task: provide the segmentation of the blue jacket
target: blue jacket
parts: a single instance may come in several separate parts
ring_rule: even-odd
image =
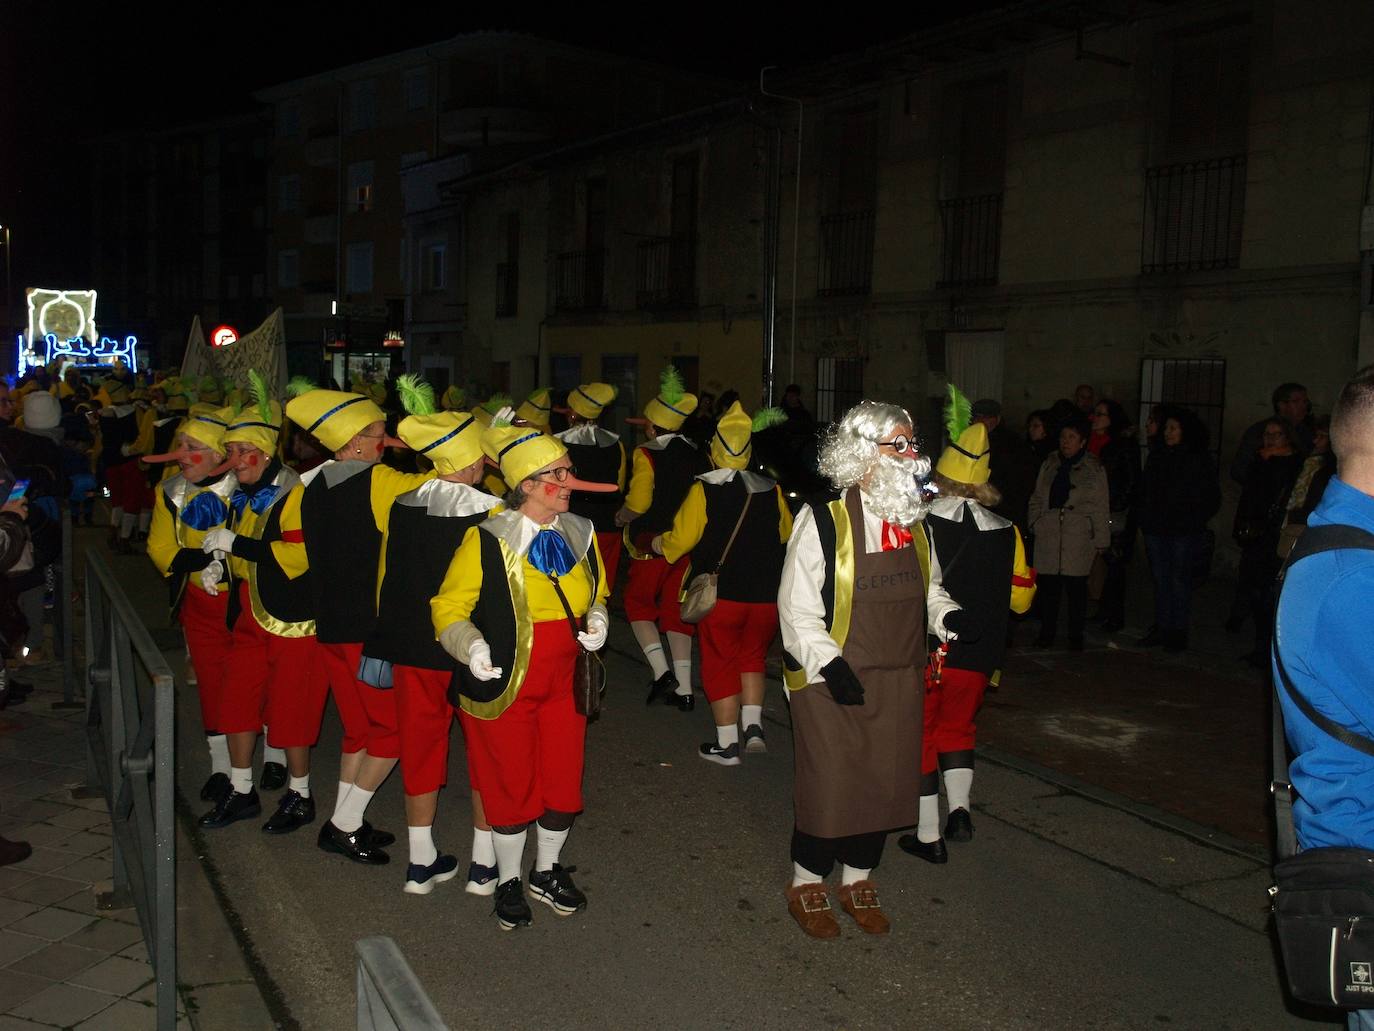
[[[1296,689],[1316,710],[1352,732],[1374,739],[1374,636],[1370,612],[1374,604],[1374,550],[1341,550],[1314,555],[1290,567],[1277,610],[1276,638],[1281,656]],[[1300,847],[1347,846],[1374,849],[1374,759],[1333,739],[1303,716],[1280,689],[1288,741],[1296,756],[1290,767],[1290,778],[1299,796],[1294,805],[1294,818]],[[1308,525],[1348,524],[1374,533],[1374,499],[1333,476]]]

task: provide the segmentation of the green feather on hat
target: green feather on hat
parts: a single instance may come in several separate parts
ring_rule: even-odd
[[[405,411],[411,416],[425,416],[437,414],[433,387],[416,374],[409,374],[398,377],[396,381],[396,390]]]
[[[772,407],[759,410],[752,419],[752,432],[757,433],[786,422],[788,417],[781,407]]]
[[[288,398],[294,398],[313,390],[318,389],[317,384],[308,377],[303,375],[298,375],[291,378],[287,383],[285,392]]]
[[[660,398],[669,405],[675,405],[682,400],[686,393],[686,388],[678,371],[670,362],[660,374]]]
[[[972,421],[971,403],[967,397],[959,390],[955,384],[951,383],[947,386],[948,398],[945,408],[945,426],[949,441],[957,441]]]
[[[270,404],[271,398],[269,387],[264,377],[256,369],[249,369],[247,375],[250,387],[250,392],[262,421],[269,424],[273,422]]]

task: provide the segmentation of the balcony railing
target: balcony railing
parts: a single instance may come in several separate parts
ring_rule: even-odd
[[[843,214],[822,215],[819,226],[819,249],[818,296],[845,296],[866,294],[870,292],[873,258],[874,212],[870,210]]]
[[[691,305],[695,303],[695,239],[687,235],[674,235],[643,240],[638,244],[636,258],[637,306],[641,308],[664,307]]]
[[[940,208],[943,237],[939,286],[967,286],[996,284],[998,277],[1002,197],[1001,193],[945,200],[940,202]]]
[[[1238,266],[1242,235],[1246,182],[1246,156],[1241,155],[1148,168],[1145,173],[1144,206],[1141,263],[1142,274],[1232,268]]]
[[[518,262],[506,262],[496,264],[496,291],[495,316],[500,317],[511,317],[516,314],[518,294]]]
[[[606,305],[604,287],[605,251],[595,250],[566,252],[556,255],[553,264],[553,292],[554,310],[563,312],[602,309]]]

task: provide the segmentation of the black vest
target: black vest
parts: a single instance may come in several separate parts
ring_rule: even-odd
[[[1015,546],[1013,526],[990,530],[979,530],[967,505],[962,511],[962,521],[956,522],[931,514],[927,515],[926,525],[941,566],[943,586],[954,601],[975,615],[982,626],[981,637],[974,643],[951,641],[945,664],[951,667],[990,675],[1001,666],[1005,657],[1010,595]]]
[[[352,643],[366,640],[375,622],[376,581],[382,536],[376,525],[371,503],[373,465],[367,467],[331,487],[326,478],[329,468],[321,469],[306,488],[302,500],[302,522],[309,565],[317,633],[320,643]]]
[[[624,443],[618,440],[611,446],[600,446],[564,442],[579,477],[590,482],[617,483],[624,456]],[[595,493],[578,491],[572,494],[569,511],[592,521],[596,533],[618,532],[614,519],[624,502],[624,494],[620,490],[613,493]]]
[[[258,594],[264,608],[276,619],[292,623],[306,622],[314,618],[315,604],[313,588],[313,570],[308,570],[295,579],[290,579],[275,561],[263,561],[256,564],[256,579]],[[285,490],[268,512],[259,539],[265,543],[282,540],[281,515],[286,494]]]
[[[430,605],[431,599],[437,595],[455,553],[468,529],[483,522],[489,515],[485,512],[455,517],[430,516],[425,507],[395,503],[391,510],[387,545],[385,575],[380,591],[377,622],[363,649],[366,655],[417,668],[452,672],[455,662],[436,640]]]
[[[725,600],[755,603],[776,603],[786,547],[779,535],[780,514],[777,492],[775,488],[751,494],[748,511],[721,570],[717,586],[718,597]],[[747,495],[744,480],[738,476],[720,485],[703,482],[706,504],[706,524],[701,540],[691,552],[691,575],[713,572],[740,516]]]
[[[654,488],[649,509],[629,525],[630,539],[638,544],[639,539],[663,533],[671,527],[674,518],[695,478],[711,468],[707,456],[687,439],[679,435],[670,440],[662,449],[651,448],[646,450],[654,470]]]
[[[99,416],[99,423],[101,434],[101,461],[105,469],[130,462],[132,458],[123,454],[121,449],[123,445],[136,443],[139,433],[136,410],[122,416]]]

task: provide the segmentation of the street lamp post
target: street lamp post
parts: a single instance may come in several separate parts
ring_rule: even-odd
[[[4,300],[7,331],[12,328],[11,320],[12,316],[12,292],[11,288],[12,270],[12,256],[11,227],[7,225],[0,225],[0,231],[3,231],[3,241],[5,249],[5,291]]]

